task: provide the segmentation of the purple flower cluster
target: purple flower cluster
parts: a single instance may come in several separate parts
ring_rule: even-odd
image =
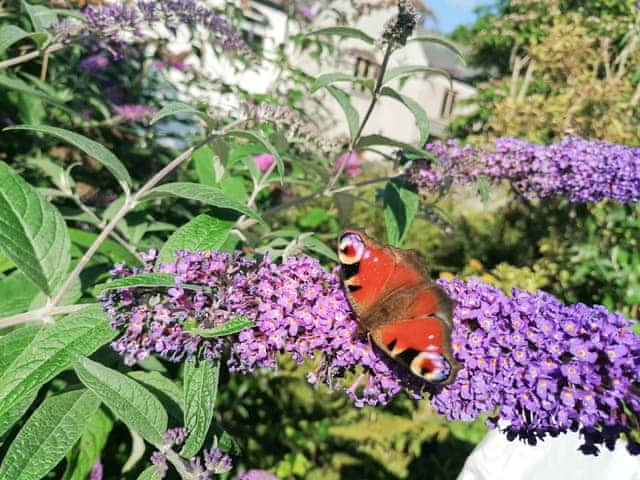
[[[239,475],[237,480],[279,480],[279,478],[270,472],[263,470],[256,469],[252,469],[244,472],[240,475]]]
[[[156,23],[161,23],[170,29],[174,29],[181,24],[192,26],[202,26],[211,34],[215,45],[223,51],[240,53],[251,54],[249,47],[229,23],[212,9],[193,0],[140,1],[131,4],[109,3],[103,5],[87,7],[83,12],[87,21],[88,30],[113,45],[117,45],[124,41],[138,41],[146,38],[144,32],[143,25],[152,25]]]
[[[491,151],[464,146],[453,140],[442,143],[430,143],[425,147],[438,161],[420,161],[407,172],[408,179],[423,192],[430,193],[441,190],[448,182],[467,184],[472,182],[482,175],[494,180],[507,179],[525,197],[542,198],[559,195],[568,197],[575,202],[596,202],[606,199],[627,203],[640,201],[640,148],[613,144],[602,141],[585,140],[575,137],[568,137],[559,142],[546,146],[511,138],[499,138]]]
[[[149,256],[144,270],[175,274],[176,286],[163,294],[154,290],[139,288],[126,288],[109,291],[102,298],[113,327],[122,329],[122,334],[112,344],[115,351],[124,356],[125,363],[131,365],[155,353],[177,362],[197,354],[209,359],[219,358],[230,339],[231,346],[228,367],[233,372],[249,373],[259,368],[276,368],[278,353],[285,353],[298,363],[314,359],[317,368],[307,376],[311,383],[324,382],[344,391],[360,406],[384,403],[401,390],[401,379],[386,362],[375,354],[366,340],[354,337],[357,324],[347,301],[337,274],[326,272],[315,259],[308,257],[289,258],[284,264],[275,264],[267,256],[259,262],[235,253],[210,252],[190,253],[179,250],[176,262],[153,267],[153,255]],[[203,338],[192,332],[194,327],[207,329],[217,327],[236,317],[245,317],[256,324],[256,328],[246,328],[236,335],[225,337]],[[343,386],[343,376],[360,365],[372,375],[359,375],[353,382]],[[117,276],[126,276],[139,271],[119,265],[111,272]]]
[[[440,284],[457,303],[452,341],[453,353],[464,367],[459,373],[455,382],[433,395],[431,402],[436,410],[451,419],[471,420],[497,406],[500,410],[489,421],[491,427],[507,424],[506,430],[509,437],[525,439],[532,443],[548,434],[553,435],[569,430],[580,430],[586,443],[580,448],[585,454],[597,453],[599,443],[612,449],[620,433],[628,433],[640,418],[640,338],[628,328],[631,323],[619,314],[609,312],[602,306],[589,307],[583,304],[566,306],[554,297],[544,292],[531,293],[514,289],[511,297],[479,281],[441,280]],[[638,445],[629,440],[629,451],[637,449]]]
[[[228,472],[233,467],[231,457],[217,448],[205,449],[200,456],[196,456],[190,460],[186,468],[189,473],[194,480],[209,480],[212,475],[217,475]],[[188,436],[188,431],[183,428],[174,428],[164,432],[163,437],[165,442],[164,451],[182,445]],[[156,450],[152,454],[150,458],[151,463],[155,466],[155,471],[160,478],[164,478],[168,472],[167,455],[160,450]]]
[[[628,330],[629,321],[599,306],[589,307],[582,304],[566,306],[545,292],[531,293],[514,290],[512,298],[478,281],[439,281],[457,303],[452,334],[453,353],[463,367],[453,384],[438,388],[424,384],[391,361],[357,333],[357,325],[336,272],[325,272],[314,258],[303,256],[276,265],[267,256],[258,262],[238,254],[214,252],[193,253],[179,252],[176,262],[153,266],[154,255],[147,256],[144,270],[175,274],[175,286],[164,292],[141,287],[112,290],[103,299],[113,327],[123,329],[113,346],[129,365],[155,352],[175,362],[197,354],[207,358],[220,358],[226,342],[230,343],[227,365],[232,372],[248,373],[263,367],[276,368],[278,354],[288,354],[295,362],[314,361],[316,366],[307,378],[312,384],[323,382],[346,393],[358,406],[383,404],[405,387],[418,399],[427,390],[437,411],[450,418],[471,420],[498,407],[497,415],[489,420],[492,427],[505,424],[511,438],[521,437],[531,441],[568,430],[579,430],[585,435],[584,453],[596,453],[599,444],[612,448],[619,435],[629,433],[640,418],[640,337]],[[214,328],[236,317],[245,317],[256,324],[228,337],[202,338],[192,328]],[[113,272],[122,277],[138,272],[119,265]],[[636,451],[639,445],[629,440],[628,450]]]

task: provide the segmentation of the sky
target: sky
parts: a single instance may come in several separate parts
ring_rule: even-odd
[[[424,3],[435,12],[438,22],[434,24],[433,20],[429,20],[426,24],[427,28],[437,30],[443,33],[449,33],[457,26],[461,24],[469,24],[473,22],[476,17],[473,11],[475,7],[483,5],[492,4],[491,0],[424,0]]]

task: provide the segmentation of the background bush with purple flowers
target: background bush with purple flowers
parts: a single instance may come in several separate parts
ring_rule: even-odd
[[[412,146],[366,129],[372,116],[385,115],[380,96],[400,97],[422,133],[430,130],[423,107],[401,93],[403,80],[389,81],[390,62],[411,41],[435,42],[456,50],[442,37],[418,39],[414,1],[283,1],[287,38],[269,52],[245,28],[251,3],[184,0],[104,2],[24,0],[0,2],[0,292],[0,479],[315,478],[455,478],[468,455],[489,428],[500,428],[509,439],[533,444],[568,431],[580,432],[582,444],[576,456],[617,448],[640,454],[640,342],[635,321],[640,303],[640,14],[635,1],[503,0],[452,35],[478,69],[473,113],[453,119],[447,137]],[[455,383],[441,389],[423,384],[387,359],[362,336],[341,287],[334,252],[336,234],[346,225],[365,225],[375,238],[416,250],[456,303],[453,351],[463,367]],[[326,65],[340,65],[340,42],[354,38],[378,48],[384,60],[374,79],[328,71]],[[379,40],[349,26],[349,20],[378,8],[390,11],[389,19]],[[276,70],[275,82],[257,95],[233,79],[266,64]],[[339,103],[349,128],[337,139],[319,119],[329,96]],[[294,63],[302,55],[316,62],[319,75],[306,72]],[[313,20],[329,11],[335,28],[317,29]],[[364,116],[353,108],[354,95],[368,99]],[[228,74],[212,72],[204,58],[214,58]],[[426,71],[421,64],[397,76]],[[186,38],[187,50],[173,49]]]

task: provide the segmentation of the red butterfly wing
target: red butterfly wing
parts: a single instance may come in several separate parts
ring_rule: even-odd
[[[452,381],[458,368],[451,352],[450,335],[453,302],[438,285],[431,280],[428,271],[421,265],[415,252],[381,245],[359,230],[349,228],[341,236],[342,249],[341,254],[344,282],[348,289],[350,302],[358,315],[361,326],[370,333],[376,344],[393,358],[405,365],[415,374],[432,383],[448,383]],[[356,244],[349,252],[350,244]]]

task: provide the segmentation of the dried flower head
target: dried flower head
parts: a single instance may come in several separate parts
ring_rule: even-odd
[[[385,24],[384,30],[382,36],[383,42],[392,47],[401,47],[405,45],[412,34],[418,22],[419,15],[415,7],[411,1],[407,0],[398,0],[397,5],[398,13]]]

